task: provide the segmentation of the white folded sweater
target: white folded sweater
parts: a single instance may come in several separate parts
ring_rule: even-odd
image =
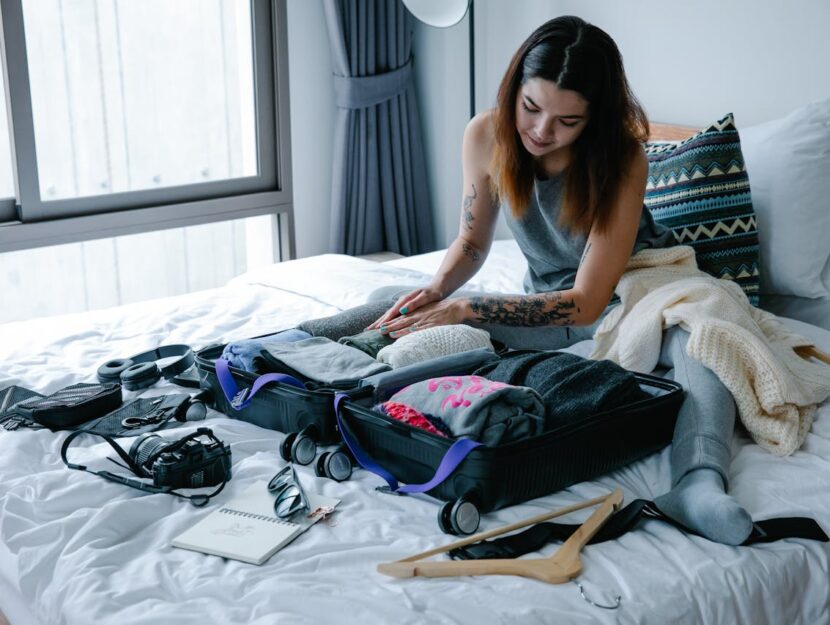
[[[810,429],[818,404],[830,396],[830,366],[799,357],[793,348],[812,344],[809,340],[791,332],[773,315],[752,306],[739,286],[732,281],[717,279],[698,270],[692,247],[679,246],[671,248],[643,250],[631,258],[616,288],[622,303],[607,315],[595,333],[596,345],[591,357],[597,359],[608,358],[631,370],[650,373],[657,365],[664,329],[678,324],[690,332],[686,353],[713,371],[734,396],[742,422],[754,440],[763,448],[778,456],[789,455],[799,448]]]
[[[432,327],[405,335],[379,351],[376,357],[378,361],[390,365],[393,369],[440,357],[480,348],[493,349],[488,332],[462,324]]]

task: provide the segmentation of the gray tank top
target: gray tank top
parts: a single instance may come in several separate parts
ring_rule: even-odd
[[[544,180],[536,179],[526,213],[519,219],[514,218],[508,205],[503,202],[502,207],[507,223],[528,263],[528,270],[524,280],[524,288],[526,293],[536,293],[565,290],[573,287],[577,271],[587,239],[585,235],[571,233],[557,225],[562,203],[562,174]],[[644,206],[632,254],[646,248],[663,248],[675,245],[674,236],[668,228],[654,221],[649,210]]]

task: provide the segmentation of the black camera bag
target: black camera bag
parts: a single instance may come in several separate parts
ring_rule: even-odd
[[[91,420],[107,414],[119,407],[122,403],[121,386],[115,383],[101,384],[78,383],[64,388],[48,396],[37,396],[17,403],[14,407],[14,411],[22,420],[29,420],[54,430],[72,429]]]

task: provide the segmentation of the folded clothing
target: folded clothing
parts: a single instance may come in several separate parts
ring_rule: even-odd
[[[408,385],[431,378],[452,375],[468,375],[486,363],[497,360],[498,356],[488,349],[484,348],[479,348],[436,358],[401,367],[365,378],[360,382],[359,386],[373,386],[375,390],[375,401],[383,401],[395,392]]]
[[[476,349],[483,348],[493,351],[488,332],[462,324],[438,326],[410,333],[398,339],[392,344],[380,350],[377,355],[377,360],[388,364],[395,368],[401,367],[443,356]]]
[[[254,360],[260,357],[261,351],[270,345],[293,342],[311,338],[309,333],[296,329],[291,329],[261,337],[231,342],[226,345],[221,356],[227,361],[230,366],[247,371],[255,372]]]
[[[439,436],[445,437],[452,436],[452,434],[448,427],[439,419],[425,415],[408,405],[391,401],[387,401],[374,408],[393,418],[409,425],[426,431]]]
[[[474,375],[437,377],[413,384],[394,394],[389,401],[408,406],[426,416],[438,418],[448,427],[454,437],[468,437],[488,445],[495,445],[533,436],[544,430],[544,407],[538,393],[530,388],[513,386]]]
[[[474,374],[509,384],[529,387],[538,392],[544,405],[546,430],[650,397],[640,386],[634,374],[609,360],[592,360],[568,353],[557,351],[519,350],[502,356],[500,360],[477,369]]]
[[[393,339],[377,330],[368,330],[352,336],[345,336],[338,339],[339,343],[353,347],[375,358],[381,349],[393,343]]]
[[[307,332],[315,337],[324,337],[336,341],[343,337],[355,335],[362,332],[370,325],[384,314],[391,307],[388,301],[372,302],[348,309],[333,316],[306,321],[298,325],[298,329]]]
[[[258,373],[272,372],[285,373],[296,377],[305,383],[308,388],[316,388],[325,387],[347,389],[356,387],[361,379],[390,369],[389,365],[381,363],[359,350],[323,337],[315,337],[290,343],[268,345],[255,360],[255,367]]]

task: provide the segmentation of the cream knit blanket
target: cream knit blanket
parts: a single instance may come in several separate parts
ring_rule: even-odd
[[[608,358],[631,370],[650,373],[657,365],[664,329],[678,324],[690,332],[686,353],[715,372],[735,398],[741,420],[754,440],[763,448],[778,456],[789,455],[799,448],[811,426],[818,405],[830,395],[830,368],[826,364],[805,360],[792,351],[794,347],[811,345],[810,341],[789,331],[775,316],[752,306],[739,286],[731,281],[717,279],[698,270],[692,247],[678,246],[673,248],[643,250],[631,258],[615,290],[622,302],[607,315],[595,333],[596,346],[590,358]]]

